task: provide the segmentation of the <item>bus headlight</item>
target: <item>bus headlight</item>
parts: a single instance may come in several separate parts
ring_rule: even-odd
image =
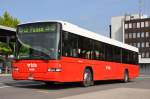
[[[48,68],[48,72],[61,72],[63,70],[60,68]]]

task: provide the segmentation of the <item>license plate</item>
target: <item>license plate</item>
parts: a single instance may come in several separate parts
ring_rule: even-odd
[[[35,78],[32,77],[28,77],[29,80],[33,80]]]

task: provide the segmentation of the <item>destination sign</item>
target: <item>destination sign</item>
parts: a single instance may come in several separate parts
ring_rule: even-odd
[[[28,24],[22,25],[18,27],[18,32],[21,33],[38,33],[51,32],[56,32],[57,28],[57,25],[55,24],[49,24],[47,23],[43,24],[45,23],[40,24],[36,23],[37,24]]]

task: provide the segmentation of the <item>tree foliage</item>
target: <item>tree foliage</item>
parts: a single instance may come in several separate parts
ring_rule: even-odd
[[[12,51],[8,44],[6,43],[0,42],[0,54],[10,55],[12,52]]]
[[[16,18],[12,17],[6,10],[2,16],[0,16],[0,25],[6,26],[9,27],[16,28],[16,26],[21,22]],[[0,42],[0,54],[7,55],[8,55],[12,54],[12,50],[9,44],[2,42],[4,43]],[[11,42],[10,43],[11,45]]]
[[[14,28],[16,28],[16,26],[21,22],[16,18],[12,17],[6,10],[2,16],[0,16],[0,25],[6,26]]]

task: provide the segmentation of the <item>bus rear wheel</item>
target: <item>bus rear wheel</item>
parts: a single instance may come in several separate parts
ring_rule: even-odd
[[[82,85],[84,87],[86,87],[94,85],[93,76],[92,71],[91,70],[87,68],[87,69],[84,70],[83,78]]]
[[[123,82],[125,83],[129,82],[129,74],[128,70],[125,70],[124,73],[124,77]]]

